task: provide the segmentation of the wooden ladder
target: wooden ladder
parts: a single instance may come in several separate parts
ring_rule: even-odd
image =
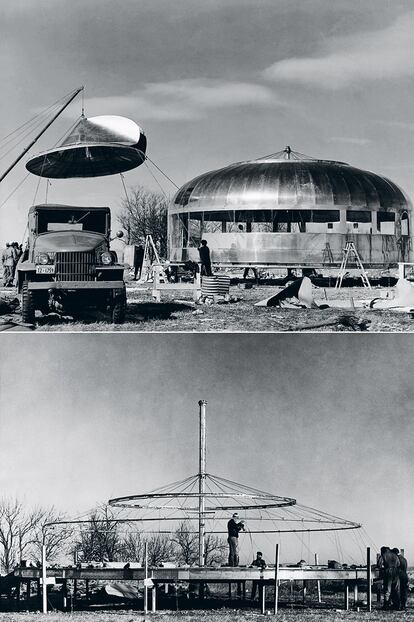
[[[335,289],[341,289],[343,279],[346,272],[346,268],[350,255],[353,254],[355,258],[355,262],[359,271],[362,282],[365,288],[371,289],[371,287],[369,279],[356,248],[354,242],[348,240],[344,249],[343,250],[343,254],[341,264],[335,285]]]
[[[148,234],[145,240],[144,254],[143,258],[140,281],[148,281],[152,279],[154,275],[154,269],[158,269],[159,276],[166,277],[160,261],[160,260],[155,244],[153,240],[152,235]]]
[[[323,251],[322,263],[325,264],[332,264],[334,260],[333,261],[333,256],[331,248],[329,242],[326,242],[325,247]]]

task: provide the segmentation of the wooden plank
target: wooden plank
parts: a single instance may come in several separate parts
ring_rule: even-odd
[[[258,568],[239,567],[214,568],[209,567],[175,568],[152,568],[152,578],[160,582],[191,581],[224,582],[262,579],[274,583],[275,567],[268,567],[261,572]],[[48,568],[47,577],[75,579],[112,580],[143,580],[145,576],[145,568],[128,569],[128,573],[122,568],[84,568],[67,567],[63,568]],[[303,568],[279,566],[278,573],[279,580],[348,580],[367,579],[367,567],[361,567],[354,569]],[[14,571],[14,576],[29,579],[41,578],[42,574],[41,569],[35,568],[19,568]],[[371,578],[378,577],[378,571],[372,571]]]

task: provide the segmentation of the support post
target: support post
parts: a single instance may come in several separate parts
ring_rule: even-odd
[[[62,590],[62,607],[65,612],[67,609],[67,600],[68,596],[67,583],[67,579],[65,578],[63,579]]]
[[[318,602],[320,605],[321,601],[321,583],[319,579],[317,581],[317,592]],[[318,559],[318,555],[319,554],[315,553],[315,564],[317,567],[319,563]]]
[[[264,583],[262,583],[261,586],[260,594],[261,612],[263,614],[265,614],[266,610],[266,587]]]
[[[276,615],[278,612],[278,585],[279,563],[279,545],[280,544],[276,543],[275,556],[275,575],[274,596],[274,614]]]
[[[205,546],[205,490],[206,468],[206,407],[207,403],[206,400],[199,400],[199,407],[200,428],[199,433],[199,565],[200,567],[204,566]]]
[[[155,613],[156,611],[156,603],[157,591],[157,587],[155,583],[152,588],[151,596],[152,612]]]
[[[371,551],[370,547],[367,547],[367,609],[370,613],[372,609],[372,583],[371,562]]]
[[[344,600],[345,610],[348,611],[349,609],[349,585],[347,580],[345,580],[344,585]]]
[[[148,574],[148,547],[147,542],[145,542],[144,549],[144,614],[148,614],[148,588],[147,584]]]
[[[356,604],[358,600],[358,585],[356,581],[354,584],[353,595],[354,593],[354,604]]]
[[[42,548],[42,609],[43,613],[47,613],[47,580],[46,557],[46,547],[43,543]]]

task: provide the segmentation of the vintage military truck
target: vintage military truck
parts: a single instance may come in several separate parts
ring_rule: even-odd
[[[34,323],[36,309],[46,313],[53,311],[75,315],[88,307],[110,312],[112,321],[116,323],[122,323],[125,317],[126,305],[126,290],[123,278],[123,266],[118,263],[116,253],[110,250],[110,209],[106,207],[83,207],[51,204],[30,207],[28,218],[28,244],[17,267],[18,289],[21,294],[22,318],[24,322]],[[117,237],[123,237],[120,231]]]

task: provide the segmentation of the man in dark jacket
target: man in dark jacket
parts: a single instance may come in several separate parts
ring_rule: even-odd
[[[201,266],[201,276],[212,276],[211,262],[210,255],[210,251],[206,240],[201,240],[201,245],[198,250],[200,256]]]
[[[408,563],[406,559],[400,552],[398,548],[393,548],[391,551],[397,555],[400,562],[399,572],[400,586],[400,610],[406,610],[406,605],[408,589],[408,583],[409,583],[407,570],[408,566]]]
[[[264,559],[263,560],[263,555],[261,551],[256,552],[256,558],[252,561],[251,566],[260,568],[260,570],[263,570],[267,565]],[[258,585],[258,581],[254,580],[252,583],[252,588],[251,599],[254,600],[255,598]]]
[[[378,560],[378,565],[383,581],[384,601],[383,608],[386,609],[399,609],[400,605],[400,579],[399,575],[400,565],[400,561],[397,555],[389,547],[383,546],[381,549],[381,554]]]
[[[234,567],[239,565],[238,544],[239,532],[244,530],[244,523],[241,521],[237,522],[239,518],[239,514],[234,513],[232,517],[228,522],[227,526],[228,530],[228,536],[229,552],[228,565]]]

